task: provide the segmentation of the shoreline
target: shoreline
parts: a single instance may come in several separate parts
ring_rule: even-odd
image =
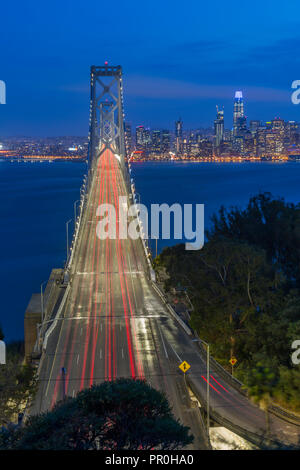
[[[154,159],[152,158],[140,160],[129,160],[129,164],[157,163],[183,163],[187,164],[196,163],[213,163],[218,164],[239,163],[279,163],[300,162],[300,158],[282,158],[266,159],[268,158],[254,159],[242,158],[236,157],[238,158],[218,159],[213,158],[197,160],[187,159]],[[62,157],[63,156],[53,157],[46,158],[48,157],[6,157],[0,156],[0,162],[19,163],[40,163],[47,162],[45,163],[62,162],[73,162],[84,163],[87,161],[86,158]]]

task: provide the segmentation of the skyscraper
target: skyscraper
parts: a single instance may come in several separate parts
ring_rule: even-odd
[[[160,154],[161,150],[161,131],[159,130],[153,130],[152,135],[152,146],[151,144],[152,152],[154,152],[156,154]]]
[[[217,116],[214,122],[214,128],[215,146],[217,150],[218,150],[222,141],[224,138],[224,110],[219,110],[217,105],[216,110],[217,108]]]
[[[149,128],[145,128],[144,126],[137,126],[136,129],[136,149],[140,151],[142,150],[145,151],[149,149],[151,143],[150,130]]]
[[[285,147],[287,147],[299,144],[300,139],[299,136],[299,126],[297,122],[293,121],[289,121],[285,123],[284,130],[284,143]]]
[[[274,152],[275,150],[275,155],[279,155],[283,153],[284,149],[284,130],[285,124],[283,120],[279,118],[275,118],[277,119],[272,120],[272,130],[275,136],[275,147]]]
[[[249,128],[250,126],[250,131],[253,137],[255,137],[258,129],[261,125],[261,122],[258,120],[251,120],[250,123]]]
[[[243,98],[242,91],[236,91],[235,94],[234,102],[233,123],[233,135],[234,137],[238,135],[240,129],[238,128],[241,126],[242,122],[241,118],[244,118],[244,102]]]
[[[143,150],[144,148],[144,126],[137,126],[136,129],[136,149],[139,150]]]
[[[182,147],[183,129],[183,123],[180,117],[179,120],[175,122],[175,137],[176,153],[179,154],[182,152]]]
[[[161,149],[162,153],[166,153],[170,151],[170,131],[168,130],[162,130],[161,135]]]

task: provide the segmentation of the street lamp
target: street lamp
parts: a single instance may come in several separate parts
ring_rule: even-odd
[[[202,340],[201,341],[206,345],[207,351],[206,349],[207,355],[207,365],[206,363],[207,371],[207,433],[209,438],[210,419],[210,349],[209,344]]]
[[[66,240],[67,256],[67,261],[68,263],[69,251],[69,243],[68,228],[69,223],[73,220],[71,219],[67,221],[66,224]]]
[[[80,200],[76,200],[74,203],[74,222],[76,225],[77,216],[76,209],[76,205],[79,201],[80,203]]]
[[[206,374],[206,381],[207,387],[206,392],[207,414],[207,434],[209,439],[210,418],[210,348],[208,343],[201,339],[197,339],[193,341],[204,343],[203,344],[206,346],[207,359],[206,364],[207,373]]]
[[[140,194],[135,191],[135,195],[137,195],[139,199],[139,205],[140,203],[140,199],[141,201]]]

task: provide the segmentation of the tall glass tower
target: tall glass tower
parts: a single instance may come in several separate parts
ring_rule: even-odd
[[[223,140],[224,138],[224,110],[219,110],[217,105],[216,110],[217,108],[217,116],[214,122],[215,142],[215,147],[218,148]]]
[[[239,133],[239,129],[241,121],[242,121],[241,118],[244,118],[244,102],[243,98],[242,91],[236,91],[235,94],[234,102],[233,123],[233,135],[234,137],[238,135]]]
[[[179,120],[175,122],[175,130],[176,148],[176,153],[179,154],[182,152],[182,148],[183,130],[183,123],[180,117]]]

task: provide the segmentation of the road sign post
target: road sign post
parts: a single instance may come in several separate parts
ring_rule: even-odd
[[[178,367],[182,370],[184,374],[184,378],[185,384],[186,386],[186,373],[190,368],[191,367],[190,364],[189,364],[185,361],[183,361]]]
[[[207,414],[207,432],[208,440],[210,437],[209,431],[210,427],[210,348],[209,344],[204,341],[203,340],[198,338],[198,339],[194,340],[203,343],[206,347],[206,400],[207,410],[206,408]]]
[[[237,362],[237,359],[234,357],[232,357],[229,361],[232,367],[232,378],[234,375],[233,370],[234,372],[234,366]]]
[[[190,368],[191,367],[190,364],[189,364],[185,361],[183,361],[179,366],[179,367],[184,373],[185,374]]]

